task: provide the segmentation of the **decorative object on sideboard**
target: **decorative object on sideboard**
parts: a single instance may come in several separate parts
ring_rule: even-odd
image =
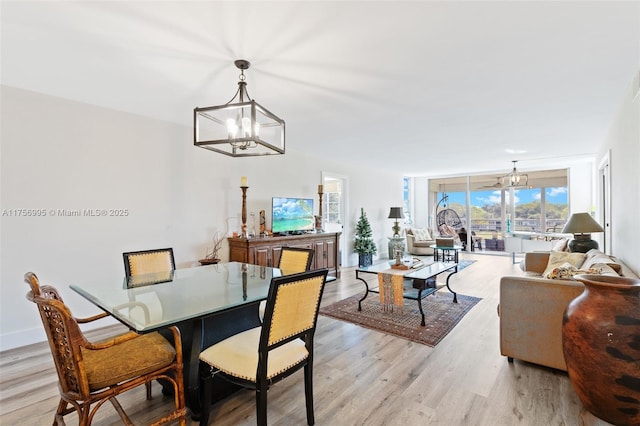
[[[257,234],[256,231],[256,227],[255,212],[251,212],[250,214],[251,218],[251,224],[249,232],[249,237],[251,238],[255,238]]]
[[[316,232],[323,232],[322,221],[323,223],[323,185],[319,183],[318,187],[319,203],[319,213],[317,217],[316,215],[315,222],[315,226]]]
[[[393,237],[397,237],[396,238],[400,236],[400,228],[398,219],[404,219],[404,216],[402,207],[392,207],[391,206],[390,211],[388,218],[390,219],[394,219],[394,226],[392,227],[393,231]]]
[[[507,174],[502,177],[503,185],[504,187],[508,187],[519,188],[528,186],[528,174],[521,173],[517,171],[516,166],[517,160],[512,160],[513,168],[511,172]]]
[[[373,240],[371,227],[363,208],[361,208],[361,213],[357,223],[356,228],[354,248],[354,252],[359,254],[359,266],[363,267],[372,265],[373,261],[372,262],[373,255],[377,253],[377,248]]]
[[[573,213],[561,232],[574,234],[574,239],[569,242],[568,246],[570,252],[576,252],[585,253],[592,249],[598,249],[598,243],[591,239],[591,233],[596,232],[604,232],[604,229],[594,220],[590,214],[585,212],[586,213]]]
[[[212,239],[212,244],[211,248],[208,247],[204,258],[199,260],[199,263],[202,265],[216,264],[220,262],[219,252],[226,237],[226,233],[215,232]]]
[[[258,235],[262,236],[260,237],[267,236],[266,225],[266,219],[265,210],[260,210],[259,216],[260,218],[260,234]]]
[[[246,222],[247,216],[246,218],[247,213],[246,206],[246,195],[248,187],[247,184],[247,177],[242,175],[241,180],[241,185],[240,187],[242,191],[242,203],[241,218],[242,222],[241,237],[248,238]]]
[[[585,286],[583,293],[571,301],[564,313],[562,331],[563,352],[570,381],[585,408],[598,417],[610,423],[618,425],[640,425],[640,349],[639,345],[640,333],[640,279],[627,277],[600,275],[577,275],[573,278],[582,282]]]
[[[233,62],[240,71],[238,88],[233,98],[224,105],[194,108],[194,145],[216,152],[233,157],[276,155],[285,153],[285,122],[249,97],[244,71],[250,68],[250,62],[242,59]]]

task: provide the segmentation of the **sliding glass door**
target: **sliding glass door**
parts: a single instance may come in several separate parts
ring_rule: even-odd
[[[473,236],[469,240],[472,250],[495,251],[504,251],[504,237],[508,234],[520,232],[525,233],[561,232],[569,213],[567,177],[567,169],[529,172],[528,186],[515,188],[503,186],[502,175],[486,175],[429,179],[429,199],[431,215],[429,222],[433,230],[437,235],[442,218],[438,219],[438,215],[444,210],[449,211],[449,219],[458,220],[454,226],[458,232],[465,231]]]

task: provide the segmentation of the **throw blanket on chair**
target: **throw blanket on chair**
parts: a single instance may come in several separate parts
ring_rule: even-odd
[[[462,243],[456,229],[448,225],[445,224],[440,227],[440,231],[443,236],[448,236],[453,237],[455,246],[456,245],[462,245]]]
[[[393,312],[395,306],[402,314],[403,306],[403,282],[404,278],[403,274],[383,273],[379,273],[378,278],[380,302],[382,306],[383,311]]]

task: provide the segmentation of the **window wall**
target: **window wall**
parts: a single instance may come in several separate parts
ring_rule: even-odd
[[[413,205],[410,193],[411,185],[411,178],[407,177],[404,177],[403,182],[403,213],[405,217],[404,222],[405,225],[413,225],[413,217],[412,212],[413,208],[412,207]]]
[[[459,217],[459,223],[454,227],[458,230],[463,228],[472,234],[476,243],[472,248],[488,251],[504,251],[504,236],[509,233],[520,232],[561,232],[569,213],[568,196],[567,169],[529,172],[528,187],[512,188],[503,186],[500,175],[491,175],[455,177],[429,180],[430,226],[435,233],[438,228],[438,214],[444,210],[448,210],[447,217]]]

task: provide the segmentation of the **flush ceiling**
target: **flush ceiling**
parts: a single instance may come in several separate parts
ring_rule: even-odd
[[[640,2],[412,1],[297,2],[139,1],[69,2],[2,1],[1,8],[2,84],[192,126],[192,108],[226,103],[235,93],[238,73],[232,62],[241,57],[253,64],[246,74],[250,96],[287,122],[287,149],[338,157],[412,175],[448,175],[485,172],[509,172],[512,160],[518,160],[518,170],[566,167],[572,159],[586,159],[597,152],[640,65]]]

